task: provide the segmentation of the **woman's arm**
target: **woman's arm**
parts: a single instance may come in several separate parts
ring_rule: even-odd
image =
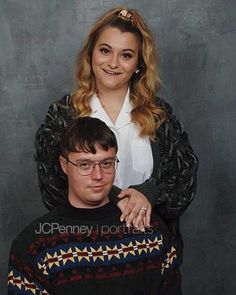
[[[35,159],[37,167],[39,185],[42,196],[42,199],[48,210],[60,204],[67,198],[67,179],[60,166],[59,160],[61,135],[64,129],[73,119],[72,113],[69,108],[69,101],[68,103],[69,96],[64,96],[61,100],[51,104],[47,113],[43,124],[39,128],[36,133],[35,142]]]
[[[162,217],[171,219],[179,216],[183,213],[194,198],[196,194],[198,160],[190,144],[187,133],[182,128],[174,114],[171,106],[162,99],[158,99],[158,103],[166,110],[169,119],[158,129],[157,136],[159,151],[159,166],[157,172],[154,171],[152,177],[142,184],[133,186],[131,187],[143,193],[152,205],[157,205],[157,210]]]

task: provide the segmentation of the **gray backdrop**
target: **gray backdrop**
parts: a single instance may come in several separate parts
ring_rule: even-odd
[[[152,30],[161,56],[161,67],[162,77],[165,83],[161,93],[173,106],[178,117],[189,134],[193,146],[200,160],[198,184],[198,196],[181,219],[182,230],[185,242],[185,257],[182,270],[184,294],[222,294],[236,294],[235,275],[235,239],[235,195],[236,185],[235,172],[236,158],[235,154],[236,144],[235,120],[236,116],[235,89],[236,70],[235,65],[235,20],[234,13],[236,6],[234,0],[185,0],[115,1],[107,0],[91,1],[69,0],[65,1],[53,0],[1,0],[0,15],[0,87],[1,91],[0,124],[0,136],[1,140],[0,153],[0,250],[1,294],[6,294],[5,285],[9,247],[14,237],[33,219],[46,211],[41,202],[33,156],[33,143],[35,131],[42,121],[50,103],[72,89],[72,73],[75,57],[88,30],[97,17],[109,8],[119,4],[126,4],[130,7],[139,9]]]

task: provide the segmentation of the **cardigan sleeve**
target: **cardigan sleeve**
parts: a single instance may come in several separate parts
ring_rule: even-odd
[[[59,161],[60,147],[60,141],[63,130],[73,119],[66,103],[66,96],[62,100],[51,104],[47,113],[44,121],[36,132],[35,141],[35,158],[38,175],[38,180],[43,202],[48,209],[50,209],[61,204],[67,197],[67,178],[61,169]]]
[[[16,239],[12,244],[11,248],[10,253],[8,272],[8,295],[29,294],[49,295],[53,293],[50,292],[51,289],[50,284],[50,278],[49,274],[46,269],[42,270],[39,269],[37,264],[27,252],[22,249],[22,245]]]
[[[145,195],[153,206],[157,205],[156,208],[159,215],[166,219],[172,219],[178,217],[183,213],[194,198],[196,193],[197,174],[198,164],[198,160],[190,144],[187,133],[183,129],[174,114],[171,106],[162,99],[158,99],[158,104],[164,108],[167,114],[168,119],[157,131],[156,139],[158,143],[159,164],[156,172],[151,175],[151,177],[141,184],[131,186]]]

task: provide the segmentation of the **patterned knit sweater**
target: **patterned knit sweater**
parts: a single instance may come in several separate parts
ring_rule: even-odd
[[[170,241],[168,231],[162,220],[153,216],[152,225],[144,234],[132,228],[128,228],[119,221],[120,212],[113,204],[109,203],[99,208],[93,209],[81,209],[75,208],[68,203],[54,209],[47,214],[31,223],[13,242],[10,255],[8,282],[8,294],[64,295],[89,294],[102,295],[161,294],[176,295],[181,294],[181,283],[180,274],[176,261],[176,251]]]

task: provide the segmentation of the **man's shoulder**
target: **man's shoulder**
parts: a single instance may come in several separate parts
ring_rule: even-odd
[[[42,228],[42,224],[56,222],[57,215],[55,210],[53,210],[35,219],[24,228],[17,236],[14,240],[13,243],[16,243],[20,245],[26,244],[30,244],[32,241],[38,237],[39,237],[40,229]]]
[[[153,212],[151,218],[151,224],[150,222],[151,227],[150,227],[153,231],[154,232],[159,232],[164,238],[168,240],[170,237],[170,232],[168,227],[165,221],[154,211]]]

